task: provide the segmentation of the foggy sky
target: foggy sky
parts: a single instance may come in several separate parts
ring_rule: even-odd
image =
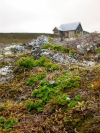
[[[75,22],[81,22],[83,29],[83,30],[91,32],[98,31],[100,31],[100,0],[0,0],[0,33],[3,32],[30,32],[36,33],[34,32],[47,33],[53,33],[52,31],[55,26],[58,27],[62,24],[65,24]]]

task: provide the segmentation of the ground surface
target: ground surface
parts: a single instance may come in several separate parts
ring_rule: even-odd
[[[76,66],[72,66],[68,67],[68,66],[59,64],[57,70],[48,71],[47,65],[39,65],[32,67],[24,67],[18,64],[18,62],[23,56],[27,61],[30,51],[27,52],[19,54],[4,56],[1,59],[0,64],[0,68],[7,66],[13,66],[13,77],[10,81],[9,79],[5,82],[0,84],[0,133],[58,133],[100,133],[100,64],[93,66],[82,67]],[[8,34],[0,34],[1,44],[2,47],[6,47],[10,42],[15,44],[17,40],[18,43],[25,43],[33,39],[33,35],[27,34],[27,40],[25,36],[22,39],[22,35],[18,34],[18,35],[16,40],[16,35],[8,38]],[[39,72],[42,76],[46,72],[46,76],[35,81],[35,85],[26,84],[27,80],[28,82],[31,77],[36,77]],[[43,89],[43,86],[39,87],[42,80],[46,79],[44,86],[48,87]],[[40,90],[42,89],[42,93],[34,92],[34,97],[32,94],[35,89]],[[55,84],[49,84],[47,81],[50,81],[53,80]],[[63,76],[63,80],[59,83],[59,77]],[[48,97],[52,94],[53,96],[47,101]],[[44,93],[49,90],[48,95]],[[76,78],[80,78],[79,82]],[[69,102],[67,100],[70,98]],[[32,102],[29,100],[32,99]],[[40,105],[43,104],[43,107]],[[49,78],[51,75],[51,79]],[[39,104],[39,100],[40,102],[41,104]],[[76,83],[73,85],[71,84]],[[45,97],[42,96],[45,95]],[[29,107],[28,105],[29,102]],[[42,99],[42,103],[41,102]]]

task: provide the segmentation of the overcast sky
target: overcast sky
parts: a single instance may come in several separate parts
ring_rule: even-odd
[[[98,31],[100,31],[100,0],[0,0],[0,32],[29,32],[36,33],[34,32],[45,33],[53,33],[52,31],[55,26],[59,27],[62,24],[70,23],[75,22],[81,22],[83,29],[83,30],[91,32]]]

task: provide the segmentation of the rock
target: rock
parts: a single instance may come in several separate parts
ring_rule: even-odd
[[[33,55],[34,59],[39,59],[37,58],[41,57],[41,48],[38,46],[37,46],[33,48],[31,54],[32,57]]]
[[[13,53],[21,53],[26,51],[24,47],[25,46],[15,45],[10,45],[9,47],[5,47],[4,50],[5,50],[4,54],[7,55],[9,55]]]
[[[12,49],[14,49],[16,45],[11,45],[9,46],[4,48],[4,54],[7,55],[13,54],[12,53]]]
[[[21,53],[26,51],[24,47],[25,46],[15,45],[14,50],[15,53]]]
[[[92,61],[87,61],[86,64],[88,66],[92,66],[96,65],[96,63]]]
[[[12,73],[13,72],[12,67],[8,66],[6,66],[0,69],[0,75],[7,75],[8,73]]]
[[[13,67],[9,66],[6,66],[0,69],[0,83],[3,83],[10,80],[14,77],[13,74]]]
[[[1,101],[0,103],[0,107],[2,105]]]
[[[49,42],[48,39],[49,38],[43,35],[40,36],[36,38],[38,39],[33,40],[32,42],[28,43],[28,46],[33,47],[37,46],[42,47],[44,44]]]

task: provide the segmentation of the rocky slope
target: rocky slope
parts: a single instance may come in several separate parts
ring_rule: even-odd
[[[33,133],[95,133],[100,133],[100,47],[100,34],[93,33],[88,35],[75,38],[67,39],[64,38],[62,42],[60,38],[54,38],[43,35],[38,36],[37,38],[28,43],[10,44],[0,44],[1,49],[0,50],[0,132],[3,133]]]

